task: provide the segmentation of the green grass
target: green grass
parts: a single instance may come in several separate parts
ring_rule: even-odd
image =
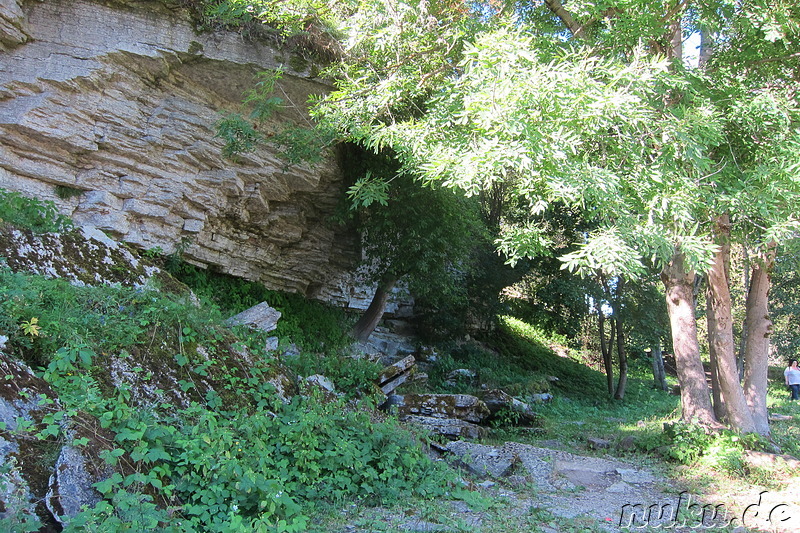
[[[550,336],[538,328],[513,317],[503,317],[498,329],[479,343],[462,343],[441,346],[439,359],[429,372],[429,388],[439,392],[462,393],[481,395],[481,385],[501,389],[525,402],[533,394],[549,392],[553,395],[552,401],[533,405],[541,420],[541,427],[534,431],[509,427],[494,427],[490,437],[491,441],[514,440],[533,443],[555,439],[573,447],[585,447],[587,437],[603,438],[617,444],[627,437],[634,441],[634,451],[646,454],[669,443],[663,432],[663,424],[680,416],[679,397],[654,389],[650,362],[634,358],[630,361],[628,382],[624,399],[616,401],[608,396],[605,375],[585,365],[584,354],[565,348],[563,338]],[[478,379],[446,380],[448,373],[459,368],[476,370]],[[560,356],[552,349],[557,345]]]
[[[767,401],[768,410],[773,414],[791,416],[793,420],[774,421],[771,425],[771,436],[777,446],[785,453],[800,458],[800,441],[798,437],[800,429],[800,402],[790,400],[790,394],[783,382],[783,367],[771,367],[770,372],[771,379],[768,390]]]

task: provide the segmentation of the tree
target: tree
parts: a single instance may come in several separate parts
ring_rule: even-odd
[[[260,73],[255,86],[246,93],[243,104],[251,110],[247,118],[237,113],[228,114],[217,125],[217,135],[226,141],[222,154],[232,158],[251,150],[260,142],[268,142],[281,148],[288,164],[314,164],[322,160],[324,152],[341,142],[345,171],[355,182],[348,191],[350,202],[349,214],[361,239],[361,248],[368,280],[376,283],[376,290],[368,307],[356,323],[352,332],[357,341],[366,341],[381,319],[393,289],[400,279],[408,280],[412,291],[424,287],[428,299],[449,300],[465,299],[465,278],[470,272],[469,255],[486,240],[485,229],[480,219],[477,202],[456,191],[415,181],[413,169],[401,166],[392,150],[366,136],[341,131],[323,123],[310,127],[267,124],[280,111],[297,106],[276,95],[277,83],[284,74],[279,70]],[[322,41],[329,44],[332,19],[337,13],[357,19],[365,13],[332,3],[328,5],[316,0],[300,0],[280,3],[264,0],[210,0],[205,3],[205,13],[214,20],[226,24],[264,23],[288,39],[296,39],[305,34],[327,35]],[[380,107],[394,118],[408,118],[420,113],[427,87],[418,93],[405,90],[393,108],[391,99],[382,103]],[[382,47],[380,35],[369,34],[359,45],[362,53],[391,62],[396,51]],[[379,18],[393,21],[398,12],[391,9],[379,12]],[[411,63],[396,66],[403,69],[410,65],[413,75],[422,72]],[[319,52],[320,42],[307,42],[306,47]],[[398,33],[401,42],[406,42],[413,32]],[[417,54],[418,50],[406,45],[402,52]],[[338,80],[341,86],[347,86],[346,75]],[[346,73],[348,62],[337,63]],[[405,9],[405,19],[414,15]],[[435,59],[432,69],[443,60]],[[377,93],[381,99],[392,95]],[[436,48],[436,42],[423,45]]]
[[[796,225],[792,218],[779,218],[799,205],[789,175],[797,160],[796,133],[787,122],[777,125],[787,141],[781,152],[748,167],[740,166],[741,154],[758,149],[764,138],[742,138],[739,146],[726,137],[733,123],[730,107],[745,106],[757,94],[770,106],[789,112],[777,96],[794,70],[789,65],[797,50],[797,9],[789,4],[761,5],[757,2],[606,2],[600,8],[593,2],[547,0],[544,4],[521,3],[495,10],[487,3],[469,17],[452,17],[432,4],[409,1],[390,4],[416,14],[414,21],[393,22],[383,17],[366,15],[375,4],[363,1],[357,24],[359,43],[382,43],[380,48],[353,47],[346,68],[340,70],[341,88],[318,106],[318,117],[374,146],[392,146],[404,168],[419,170],[426,179],[475,194],[503,183],[535,213],[560,203],[578,207],[600,227],[579,251],[564,257],[568,267],[635,279],[650,267],[662,269],[682,392],[683,418],[717,425],[706,385],[696,331],[693,294],[695,271],[719,274],[709,292],[721,323],[711,330],[716,342],[727,334],[724,264],[726,251],[718,249],[714,221],[727,216],[733,224],[731,238],[755,237],[754,243],[787,242]],[[728,379],[730,343],[722,343],[717,358],[725,372],[724,397],[732,426],[751,432],[741,405],[741,386]],[[702,33],[716,48],[704,48],[702,56],[706,72],[685,70],[680,62],[685,31]],[[542,233],[531,225],[511,229],[503,243],[512,257],[530,255]],[[735,53],[735,47],[759,54],[752,69],[729,80],[731,72],[754,58]],[[435,58],[413,63],[419,42],[430,44],[422,49],[443,51]],[[409,116],[395,111],[421,104],[422,113]],[[748,191],[749,207],[737,204],[737,195]],[[753,209],[779,208],[753,219]],[[755,298],[754,305],[763,305],[764,298]],[[751,357],[750,366],[764,365]],[[422,34],[408,37],[404,30]],[[765,390],[765,381],[753,389]]]
[[[729,423],[740,430],[766,433],[764,343],[745,343],[745,390],[732,373],[729,308],[726,241],[748,245],[762,257],[748,312],[765,317],[770,267],[774,246],[786,246],[796,236],[798,199],[794,176],[800,166],[796,82],[800,52],[800,8],[788,0],[607,1],[600,4],[586,0],[465,4],[416,0],[364,0],[334,12],[343,18],[340,59],[328,73],[338,88],[316,105],[314,113],[323,126],[377,154],[389,148],[404,173],[477,196],[501,187],[538,214],[560,204],[575,208],[598,225],[580,249],[562,257],[569,269],[635,280],[650,269],[660,270],[666,294],[685,419],[717,425],[702,367],[694,310],[695,273],[709,273],[708,299],[714,316],[711,331],[719,396]],[[498,246],[513,260],[538,254],[543,249],[543,229],[530,223],[502,225]],[[700,69],[688,69],[682,64],[684,35],[701,34]],[[765,321],[748,320],[748,327],[769,331]]]
[[[423,187],[409,174],[399,172],[399,167],[391,155],[372,154],[352,146],[347,153],[348,171],[360,177],[349,191],[352,201],[350,210],[361,238],[361,246],[370,279],[378,284],[369,307],[354,325],[353,334],[358,341],[366,341],[381,319],[391,292],[396,283],[402,279],[408,280],[412,292],[422,290],[440,300],[463,298],[463,278],[470,269],[470,255],[483,238],[483,229],[476,202],[454,191],[437,187]]]

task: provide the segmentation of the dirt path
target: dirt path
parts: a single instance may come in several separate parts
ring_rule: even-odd
[[[593,457],[578,455],[561,450],[511,443],[496,447],[483,447],[473,444],[455,443],[449,447],[464,455],[464,461],[474,472],[487,471],[486,464],[502,464],[510,459],[517,461],[513,468],[517,473],[505,478],[512,480],[514,475],[525,475],[535,488],[531,490],[516,490],[510,491],[521,505],[545,510],[558,517],[569,519],[568,525],[559,528],[558,521],[551,527],[546,525],[541,531],[576,531],[576,524],[587,523],[587,531],[601,528],[611,532],[651,528],[659,530],[684,532],[723,529],[727,531],[768,531],[776,533],[795,533],[800,531],[800,481],[779,492],[769,491],[757,486],[750,486],[738,494],[693,494],[680,488],[676,483],[656,470],[636,465],[611,457]]]
[[[449,531],[570,533],[635,531],[639,530],[686,532],[709,531],[767,531],[777,533],[795,533],[800,531],[800,481],[782,492],[767,492],[756,486],[747,487],[741,494],[693,494],[683,490],[656,467],[648,468],[608,456],[602,457],[583,456],[558,449],[509,442],[497,447],[459,441],[444,446],[443,456],[462,469],[480,491],[507,503],[501,511],[477,510],[463,501],[441,502],[438,515],[410,512],[399,515],[384,514],[380,519],[388,528],[376,529],[375,522],[363,528],[348,526],[346,532],[376,531],[445,532]]]

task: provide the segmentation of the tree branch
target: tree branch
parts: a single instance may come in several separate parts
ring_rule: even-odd
[[[662,19],[662,23],[667,23],[674,17],[678,14],[683,11],[689,6],[690,0],[680,0],[674,7],[668,11]]]
[[[586,26],[578,23],[570,12],[566,10],[560,0],[543,0],[548,9],[561,20],[573,36],[579,38],[583,36]]]
[[[800,51],[786,56],[778,57],[773,57],[761,59],[753,62],[753,64],[761,64],[773,62],[784,61],[797,58],[800,58]]]

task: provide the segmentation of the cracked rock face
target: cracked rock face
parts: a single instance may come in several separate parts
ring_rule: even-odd
[[[86,0],[0,0],[0,175],[0,187],[54,202],[79,225],[92,225],[115,238],[146,249],[158,247],[167,254],[181,246],[185,260],[263,283],[273,289],[293,291],[331,301],[344,300],[341,276],[352,268],[352,238],[329,221],[342,189],[342,173],[332,154],[318,167],[287,166],[270,147],[262,147],[232,162],[221,157],[222,141],[215,137],[215,123],[226,113],[240,111],[242,97],[260,71],[293,62],[289,55],[231,32],[196,34],[186,16],[159,3],[129,2],[113,5]],[[323,94],[328,87],[290,68],[280,81],[279,93],[289,105],[274,118],[279,123],[301,121],[308,96]]]

